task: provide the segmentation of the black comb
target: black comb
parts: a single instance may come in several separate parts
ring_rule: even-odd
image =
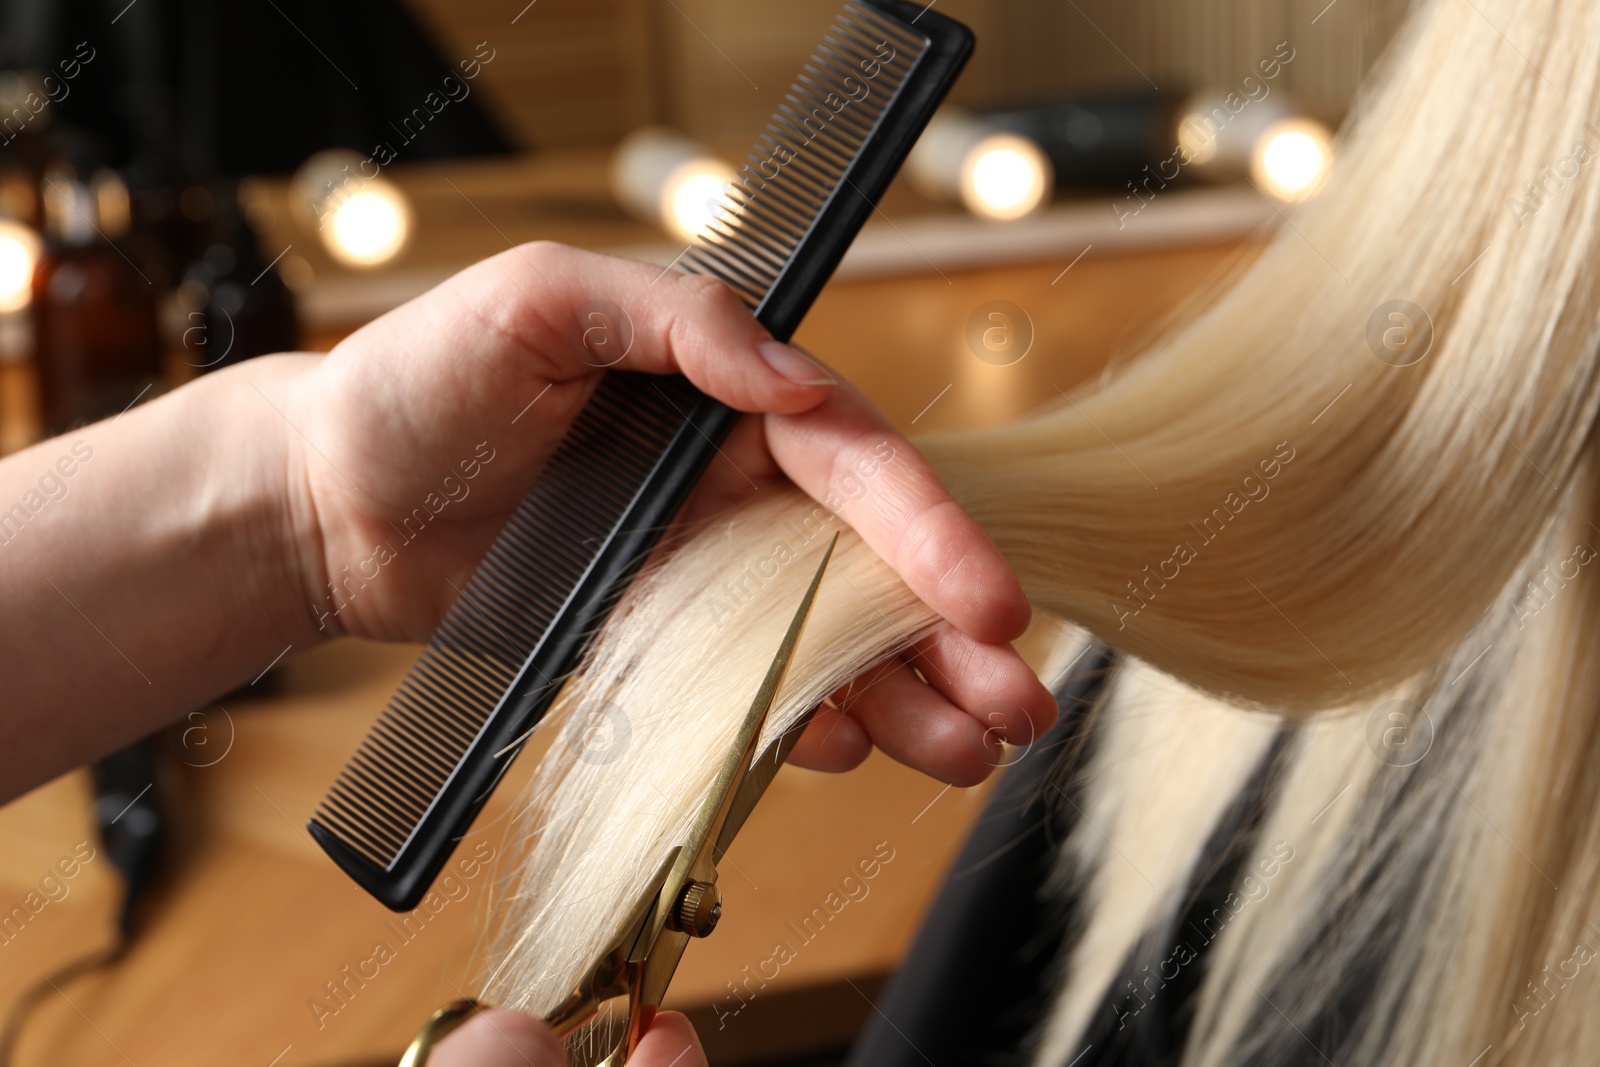
[[[420,901],[612,608],[738,418],[737,412],[697,391],[683,378],[610,371],[307,826],[316,842],[361,886],[393,910],[409,910]],[[716,276],[735,290],[774,337],[787,342],[857,234],[972,51],[972,34],[962,25],[903,0],[855,0],[846,4],[739,170],[708,234],[679,259],[685,271]]]

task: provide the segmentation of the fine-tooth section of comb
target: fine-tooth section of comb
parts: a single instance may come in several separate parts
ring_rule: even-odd
[[[760,313],[777,309],[773,297],[786,295],[782,280],[804,246],[808,270],[824,283],[837,263],[837,256],[820,271],[811,267],[812,258],[822,252],[806,243],[808,234],[839,222],[828,215],[848,210],[863,221],[877,199],[860,188],[871,176],[851,175],[851,168],[864,155],[881,120],[930,42],[927,38],[870,6],[849,2],[841,12],[740,167],[700,244],[683,255],[687,269],[720,277]],[[788,337],[804,310],[781,316],[794,321],[781,336]],[[798,303],[808,308],[816,292],[813,288]],[[840,257],[848,246],[847,242],[836,249]],[[894,160],[890,176],[903,160]]]
[[[699,392],[684,379],[612,371],[604,379],[307,826],[315,840],[358,883],[395,911],[415,907],[582,655],[583,650],[709,463],[739,414]],[[848,1],[788,92],[730,186],[709,232],[677,261],[685,271],[717,276],[739,294],[775,338],[788,340],[867,218],[971,52],[971,34],[959,24],[904,0]]]

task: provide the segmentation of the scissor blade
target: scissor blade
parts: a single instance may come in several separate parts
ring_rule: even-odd
[[[805,721],[796,724],[776,741],[748,768],[730,800],[713,848],[713,862],[719,861],[797,742],[805,726]],[[771,664],[757,702],[761,709],[759,726],[763,724],[793,656],[838,538],[836,533],[825,551],[808,589]]]
[[[803,719],[795,724],[767,749],[747,773],[732,802],[713,851],[713,861],[719,863],[723,856],[795,746],[811,718],[809,712]]]

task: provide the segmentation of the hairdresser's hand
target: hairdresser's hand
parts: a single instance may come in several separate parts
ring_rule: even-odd
[[[362,328],[296,376],[276,402],[300,433],[289,433],[292,466],[304,481],[307,523],[320,537],[305,548],[310,602],[324,628],[371,637],[418,641],[430,635],[602,378],[604,366],[656,373],[683,372],[703,390],[743,411],[799,413],[824,402],[836,385],[829,371],[792,348],[774,342],[725,286],[716,281],[542,242],[518,247],[466,269],[432,290]],[[597,304],[619,309],[633,330],[630,345],[615,316],[589,317]],[[729,461],[745,466],[750,458],[725,451]]]
[[[429,1060],[429,1067],[564,1067],[568,1061],[560,1042],[548,1027],[526,1015],[517,1012],[494,1010],[479,1014],[441,1042]],[[628,1062],[635,1067],[706,1067],[707,1059],[687,1018],[675,1012],[660,1012]]]
[[[893,758],[941,780],[964,787],[982,781],[1003,759],[999,741],[1028,746],[1052,726],[1058,712],[1053,698],[1007,641],[1022,632],[1030,609],[1011,569],[987,535],[952,499],[921,454],[854,387],[842,382],[819,406],[797,415],[775,414],[740,424],[724,450],[739,457],[739,467],[713,465],[698,490],[712,506],[753,493],[751,486],[791,480],[850,524],[923,600],[945,617],[933,633],[902,654],[833,694],[832,706],[821,707],[789,758],[793,764],[819,770],[842,771],[856,767],[875,745]]]
[[[864,399],[806,354],[774,341],[721,282],[548,244],[524,245],[478,264],[353,334],[323,360],[277,361],[280,377],[258,360],[240,367],[287,420],[292,496],[311,613],[323,629],[414,642],[430,635],[587,399],[622,340],[587,315],[598,301],[621,309],[632,323],[632,342],[617,368],[686,375],[697,387],[739,410],[766,416],[744,421],[720,452],[688,510],[701,517],[787,480],[834,507],[948,624],[915,652],[925,683],[905,663],[883,674],[847,701],[848,719],[828,709],[794,758],[800,764],[840,770],[862,760],[874,741],[891,755],[950,782],[973,783],[989,773],[997,737],[1025,744],[1054,718],[1054,704],[1006,642],[1021,633],[1030,613],[1019,584],[990,539],[950,498],[921,456]],[[865,460],[876,461],[870,492],[841,507],[839,501]]]

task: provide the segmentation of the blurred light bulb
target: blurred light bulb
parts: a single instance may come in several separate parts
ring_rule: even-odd
[[[31,228],[12,220],[0,220],[0,312],[15,312],[26,308],[30,302],[33,274],[41,249],[40,238]]]
[[[1176,137],[1180,164],[1194,176],[1210,181],[1228,182],[1237,180],[1249,172],[1253,155],[1265,131],[1279,122],[1294,117],[1293,104],[1282,91],[1258,98],[1241,97],[1235,92],[1213,88],[1200,90],[1187,97],[1178,110]]]
[[[728,183],[734,178],[734,169],[713,154],[708,148],[672,129],[651,126],[634,130],[619,143],[611,162],[611,186],[617,201],[637,217],[659,225],[684,241],[694,241],[703,236],[714,221],[731,213],[725,204]]]
[[[659,213],[662,223],[679,238],[688,241],[698,240],[719,216],[719,207],[723,201],[728,183],[735,176],[732,168],[715,158],[703,158],[684,163],[670,173],[661,192]]]
[[[330,149],[312,155],[297,169],[291,180],[291,207],[304,230],[317,236],[334,260],[348,267],[363,268],[378,266],[393,260],[405,247],[413,225],[409,201],[402,190],[379,173],[374,161],[348,149]],[[258,201],[259,194],[242,189],[241,202]]]
[[[1021,218],[1035,211],[1045,200],[1053,183],[1051,162],[1033,141],[1015,134],[1000,133],[986,136],[968,151],[962,167],[961,196],[964,205],[975,214],[992,219],[1009,220]]]
[[[321,233],[324,244],[333,257],[348,266],[363,268],[377,266],[392,260],[406,244],[410,229],[409,207],[402,192],[391,183],[381,179],[372,179],[348,196],[338,200],[325,217]]]
[[[1035,141],[953,108],[939,111],[919,139],[907,162],[907,174],[913,185],[930,197],[961,202],[973,214],[990,219],[1015,220],[1031,214],[1048,200],[1056,179],[1048,156]]]
[[[1293,118],[1277,122],[1268,127],[1257,140],[1251,163],[1251,175],[1255,182],[1273,197],[1286,202],[1302,201],[1316,195],[1326,181],[1333,162],[1332,137],[1326,126],[1309,119]]]
[[[1190,111],[1183,116],[1178,125],[1178,145],[1187,157],[1189,163],[1203,168],[1214,159],[1218,152],[1218,137],[1208,125],[1205,115],[1197,111]]]
[[[95,200],[99,228],[109,238],[115,238],[127,232],[131,224],[131,204],[130,195],[126,184],[119,174],[109,169],[103,169],[95,173],[89,185]]]

